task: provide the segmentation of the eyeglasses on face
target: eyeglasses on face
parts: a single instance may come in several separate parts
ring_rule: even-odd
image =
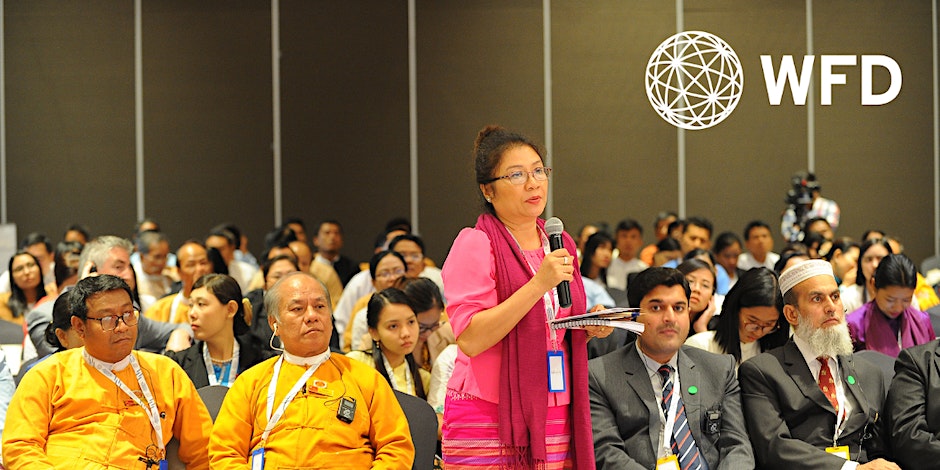
[[[746,321],[744,328],[746,332],[752,333],[756,333],[769,334],[779,329],[779,324],[769,325],[762,325],[752,322]]]
[[[394,269],[396,270],[385,271],[381,271],[376,274],[376,278],[389,279],[400,277],[404,275],[405,271],[404,269]]]
[[[126,312],[120,315],[112,315],[101,317],[87,317],[88,320],[92,320],[99,321],[101,324],[102,330],[106,332],[114,330],[118,324],[118,320],[123,321],[125,325],[129,327],[137,325],[139,314],[137,310],[131,310],[133,311]]]
[[[422,334],[435,331],[440,327],[440,322],[437,322],[429,324],[419,323],[419,334]]]
[[[516,170],[512,171],[506,175],[492,178],[489,182],[492,182],[503,179],[507,179],[512,185],[521,185],[527,182],[529,176],[538,181],[546,181],[552,172],[552,168],[546,167],[539,167],[529,172],[521,170]]]

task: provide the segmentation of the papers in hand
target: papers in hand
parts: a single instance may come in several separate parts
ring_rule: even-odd
[[[576,328],[580,329],[586,326],[606,326],[624,329],[640,334],[644,331],[645,325],[636,321],[640,314],[640,309],[636,308],[623,308],[617,307],[598,311],[586,313],[585,314],[556,319],[548,322],[550,327],[554,329],[569,329]]]

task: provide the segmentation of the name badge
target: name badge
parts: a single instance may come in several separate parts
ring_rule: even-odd
[[[548,351],[548,378],[549,392],[566,392],[564,366],[564,351]]]
[[[261,447],[251,452],[251,470],[263,470],[265,463],[265,451],[263,447]]]
[[[842,457],[847,460],[850,460],[850,456],[849,447],[846,445],[843,446],[827,447],[825,452]]]
[[[657,460],[656,470],[681,470],[678,460],[676,455],[668,455],[668,456],[661,458]]]

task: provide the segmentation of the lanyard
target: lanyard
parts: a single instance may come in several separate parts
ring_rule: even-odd
[[[679,383],[678,371],[677,369],[672,373],[673,385],[673,393],[668,406],[668,414],[664,415],[665,421],[663,431],[663,439],[662,444],[665,450],[665,455],[672,455],[671,447],[678,405],[678,398],[681,391]]]
[[[410,394],[415,394],[413,381],[413,377],[411,373],[410,368],[406,367],[405,370],[405,375],[406,381],[405,388],[400,387],[397,383],[394,371],[383,352],[382,357],[385,368],[393,389],[401,391]],[[404,364],[408,364],[406,360]]]
[[[559,303],[557,291],[557,286],[543,295],[543,304],[545,308],[547,321],[546,325],[555,320],[556,315],[555,308]],[[519,249],[520,253],[528,266],[533,277],[537,274],[537,270],[529,261],[515,237],[507,230]],[[557,333],[554,328],[548,327],[551,338],[552,348],[555,352],[559,350],[558,344]],[[546,257],[550,253],[549,248],[549,242],[545,233],[539,230],[543,250]]]
[[[210,386],[218,385],[231,386],[238,374],[239,356],[239,344],[235,340],[232,356],[232,358],[222,371],[222,377],[216,376],[209,351],[207,343],[203,343],[203,354]]]
[[[846,423],[847,413],[846,414],[847,399],[845,395],[845,386],[836,386],[836,396],[839,407],[837,413],[833,437],[833,448],[838,446],[837,442]],[[841,370],[838,369],[838,359],[833,358],[836,363],[836,370],[840,373],[838,377],[832,377],[835,379],[839,379],[834,381],[836,384],[841,385]]]
[[[141,401],[139,397],[110,370],[112,365],[103,361],[97,359],[88,354],[87,350],[83,350],[84,360],[113,382],[136,403],[138,404],[148,417],[157,438],[157,442],[161,455],[165,454],[165,448],[163,439],[162,426],[160,419],[160,414],[157,408],[155,401],[136,358],[132,353],[129,357],[129,362],[134,372],[139,386],[144,397],[147,402],[146,405]]]
[[[276,362],[268,389],[267,404],[267,413],[268,421],[261,437],[261,446],[263,446],[274,427],[283,415],[288,405],[313,374],[318,367],[329,359],[329,350],[321,357],[317,358],[318,360],[310,366],[289,391],[275,411],[274,408],[274,400],[280,368],[284,360],[283,354]]]

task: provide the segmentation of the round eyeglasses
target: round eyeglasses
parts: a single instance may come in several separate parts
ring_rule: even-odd
[[[87,317],[88,320],[92,320],[99,321],[101,324],[102,330],[106,332],[114,330],[117,326],[119,320],[129,327],[137,325],[139,314],[137,310],[131,310],[133,311],[126,312],[120,315],[111,315],[97,318],[93,317]]]

